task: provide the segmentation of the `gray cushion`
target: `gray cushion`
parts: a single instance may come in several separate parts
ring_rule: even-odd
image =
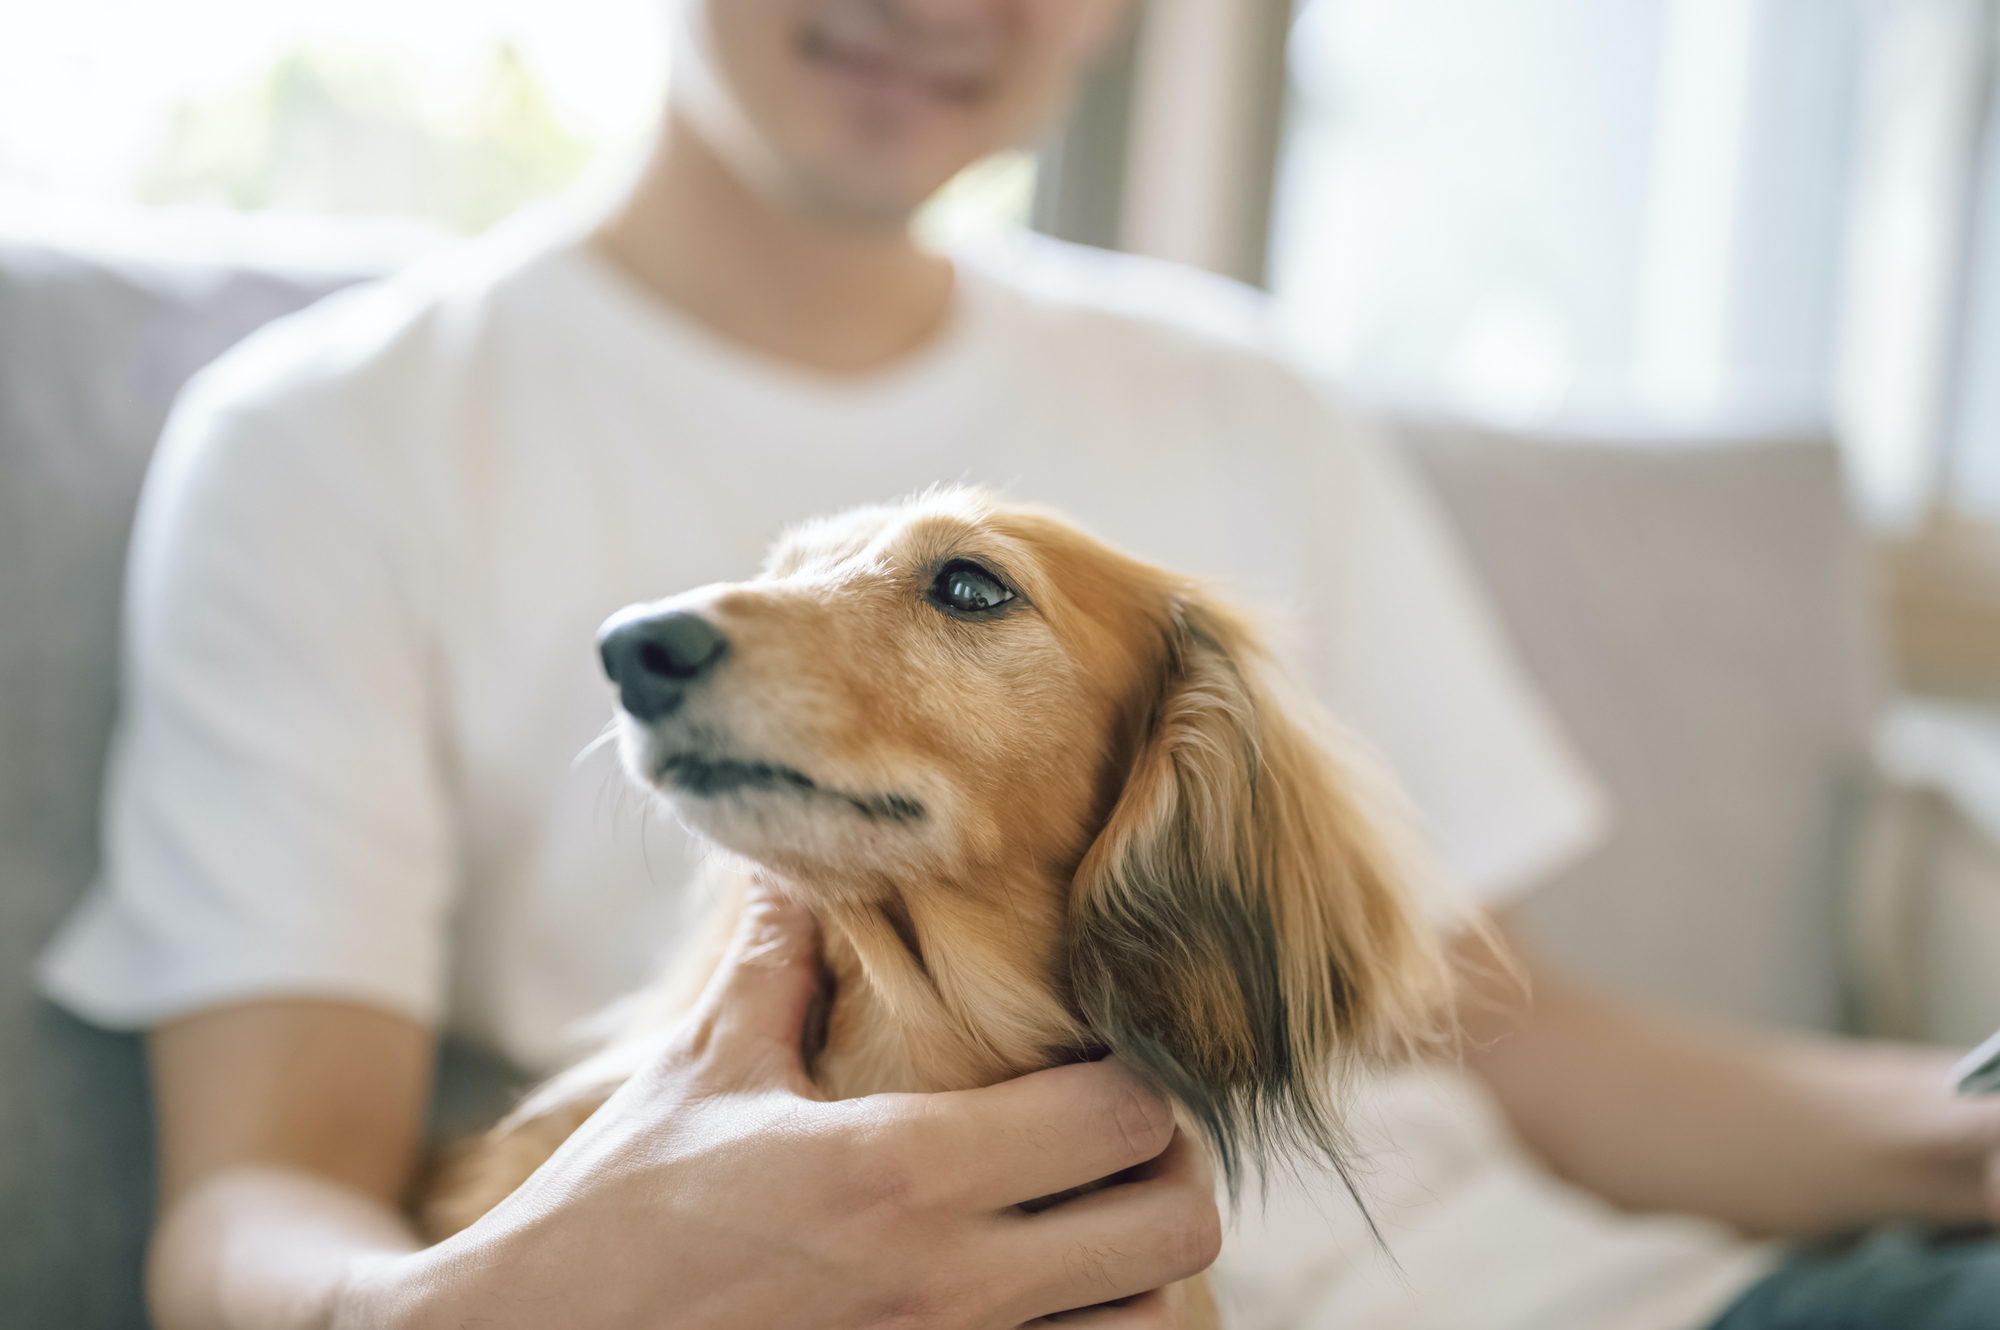
[[[1410,428],[1406,437],[1488,587],[1524,661],[1614,799],[1616,822],[1607,844],[1529,898],[1521,910],[1528,937],[1560,970],[1689,1008],[1800,1027],[1834,1030],[1845,1022],[1837,948],[1842,817],[1865,772],[1867,737],[1886,686],[1864,546],[1846,503],[1837,451],[1823,440],[1656,448],[1549,444],[1443,428]]]

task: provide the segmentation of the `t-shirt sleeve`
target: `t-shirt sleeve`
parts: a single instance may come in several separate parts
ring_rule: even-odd
[[[1403,787],[1451,883],[1483,905],[1500,906],[1526,893],[1599,842],[1609,821],[1606,799],[1552,711],[1526,675],[1445,521],[1399,455],[1375,429],[1338,412],[1322,416],[1329,517],[1322,524],[1325,620],[1322,676],[1336,713],[1374,747]]]
[[[104,797],[101,875],[40,962],[43,991],[85,1018],[115,1028],[140,1028],[204,1007],[260,997],[324,997],[369,1003],[434,1023],[443,1000],[445,925],[455,878],[455,853],[421,624],[422,559],[392,516],[392,499],[322,414],[292,402],[247,407],[213,400],[197,378],[170,421],[144,491],[129,560],[121,706]]]

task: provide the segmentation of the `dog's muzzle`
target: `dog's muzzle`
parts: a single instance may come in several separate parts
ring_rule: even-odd
[[[727,654],[730,643],[708,619],[690,611],[670,611],[628,618],[623,612],[609,620],[599,632],[598,645],[604,671],[618,685],[622,707],[638,720],[649,723],[675,713],[690,690],[712,675]]]

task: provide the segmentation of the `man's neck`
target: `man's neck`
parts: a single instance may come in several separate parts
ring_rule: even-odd
[[[950,310],[953,280],[950,262],[920,249],[902,228],[844,229],[802,214],[743,185],[694,129],[676,118],[624,205],[598,229],[595,241],[614,263],[673,307],[733,341],[775,359],[834,374],[862,374],[885,368],[916,350],[940,330]]]

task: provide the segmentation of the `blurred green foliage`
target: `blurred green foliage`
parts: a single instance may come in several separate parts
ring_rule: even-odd
[[[541,86],[517,50],[503,41],[493,47],[481,81],[443,105],[391,58],[304,46],[288,51],[255,81],[213,98],[183,104],[170,116],[156,149],[140,173],[137,191],[141,203],[397,215],[464,235],[482,230],[528,201],[556,192],[571,181],[592,155],[592,148],[560,125]]]

